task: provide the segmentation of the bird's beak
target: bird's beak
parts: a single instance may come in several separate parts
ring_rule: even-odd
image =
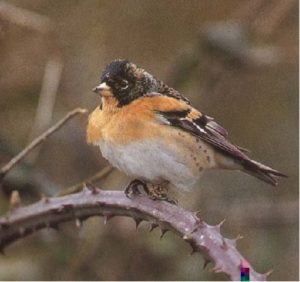
[[[104,96],[112,96],[113,94],[112,95],[112,90],[110,86],[109,86],[104,82],[95,87],[92,91],[98,94],[103,97]]]

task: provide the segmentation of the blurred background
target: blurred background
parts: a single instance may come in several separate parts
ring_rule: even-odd
[[[212,116],[230,132],[229,139],[234,143],[249,149],[253,158],[289,175],[275,188],[239,172],[210,171],[205,174],[191,193],[176,194],[180,204],[190,210],[200,210],[208,224],[215,224],[226,218],[221,232],[230,239],[240,234],[245,238],[238,242],[238,248],[258,272],[265,272],[273,268],[270,280],[299,280],[298,258],[298,34],[298,0],[228,0],[224,1],[210,0],[118,1],[36,0],[0,1],[0,160],[3,165],[39,134],[75,107],[82,107],[92,110],[100,103],[99,98],[90,90],[97,85],[102,68],[113,59],[122,58],[133,61],[180,91],[189,98],[195,107]],[[6,250],[7,256],[0,256],[0,280],[224,280],[224,276],[202,268],[203,260],[201,254],[189,255],[190,247],[170,232],[160,241],[158,229],[149,234],[147,223],[142,223],[137,232],[133,220],[126,218],[114,218],[104,226],[102,217],[89,218],[79,231],[73,222],[61,225],[60,231],[44,230],[15,243]],[[0,191],[0,211],[2,215],[7,211],[10,194],[14,190],[18,190],[25,204],[35,202],[43,195],[53,196],[95,174],[108,165],[97,149],[86,144],[85,139],[86,116],[78,116],[64,126],[7,175]],[[110,174],[94,182],[104,189],[123,189],[129,179],[114,169]]]

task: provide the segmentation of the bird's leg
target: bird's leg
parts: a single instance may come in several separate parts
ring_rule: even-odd
[[[140,185],[144,191],[148,196],[149,194],[149,190],[147,186],[147,184],[142,181],[138,179],[134,179],[134,180],[130,182],[127,186],[124,191],[126,196],[127,196],[129,199],[131,195],[137,195],[141,194],[141,190],[140,192],[139,187]]]
[[[156,200],[160,200],[169,202],[169,203],[177,205],[178,201],[175,199],[170,198],[167,193],[168,191],[166,185],[162,184],[152,184],[151,187],[151,189],[148,189],[149,193],[148,194],[151,199]]]
[[[169,197],[167,193],[168,191],[167,187],[166,186],[167,183],[159,184],[149,184],[150,186],[150,190],[148,187],[146,183],[138,179],[134,179],[134,180],[130,182],[127,186],[124,191],[126,196],[130,199],[132,195],[140,195],[142,192],[142,190],[149,196],[150,199],[155,200],[160,200],[169,202],[169,203],[177,205],[177,200]],[[143,189],[139,189],[140,186]]]

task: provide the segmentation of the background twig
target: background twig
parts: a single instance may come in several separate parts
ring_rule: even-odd
[[[47,33],[51,32],[53,27],[49,18],[29,10],[18,7],[3,1],[1,1],[0,4],[0,17],[1,19],[32,30],[34,30],[41,33]]]
[[[43,79],[37,108],[35,118],[33,123],[31,132],[29,138],[29,142],[35,138],[39,134],[48,127],[52,120],[53,112],[56,99],[57,95],[57,91],[61,77],[63,67],[63,63],[60,55],[51,55],[47,62],[45,67]],[[38,150],[36,150],[35,155],[31,155],[31,161],[34,161],[38,155]]]
[[[46,131],[35,139],[16,156],[9,161],[6,165],[1,168],[0,173],[0,182],[8,172],[17,164],[31,151],[37,146],[44,141],[51,135],[67,122],[68,120],[77,115],[86,113],[88,111],[85,109],[77,108],[67,113],[65,117],[61,119],[61,120],[51,127]]]
[[[57,196],[62,196],[75,193],[81,191],[85,184],[88,183],[92,183],[97,181],[101,179],[110,174],[110,173],[114,168],[110,165],[108,165],[106,166],[94,175],[78,183],[59,192]]]

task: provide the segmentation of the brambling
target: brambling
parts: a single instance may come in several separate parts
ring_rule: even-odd
[[[227,131],[211,117],[202,113],[191,106],[189,100],[174,89],[168,86],[140,67],[126,60],[114,60],[103,71],[99,85],[92,90],[100,95],[102,103],[90,114],[87,129],[87,141],[100,147],[102,154],[112,165],[131,177],[135,178],[127,188],[125,192],[135,191],[137,185],[142,185],[145,190],[148,184],[159,189],[171,185],[182,190],[188,190],[194,185],[205,169],[220,169],[239,170],[256,177],[272,185],[277,185],[276,178],[286,176],[280,172],[249,158],[246,154],[246,150],[230,143],[227,139]]]

